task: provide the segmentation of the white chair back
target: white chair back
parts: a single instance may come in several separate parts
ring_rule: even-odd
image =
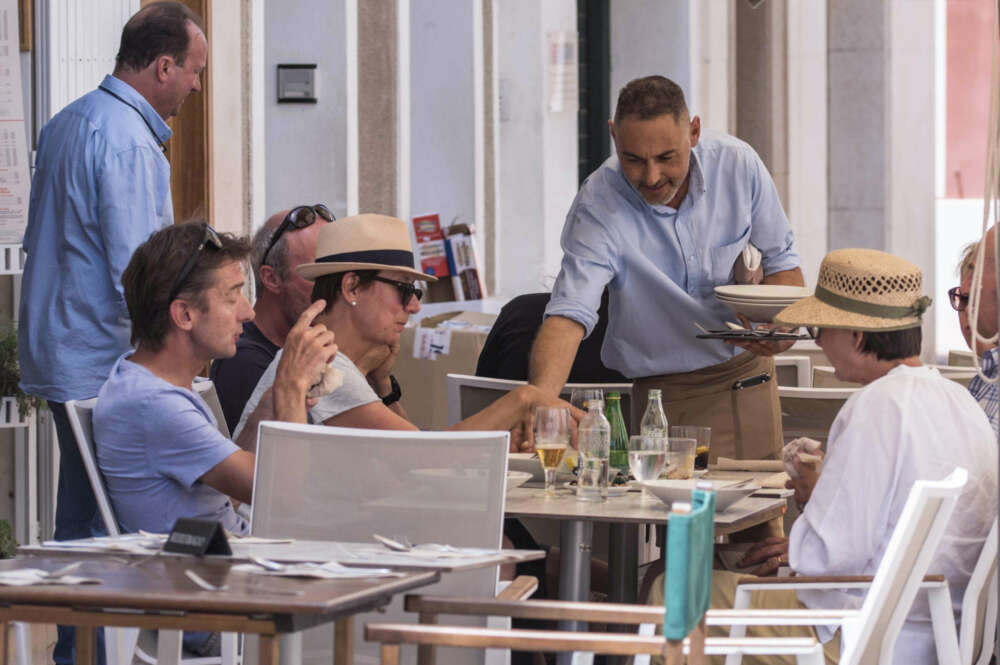
[[[227,438],[232,438],[214,383],[209,379],[197,376],[193,383],[193,390],[202,397],[210,409],[216,419],[219,431]]]
[[[507,393],[528,383],[524,381],[519,381],[458,374],[448,374],[446,379],[448,400],[448,424],[452,425],[482,410]],[[573,389],[580,388],[602,389],[605,393],[616,391],[622,394],[621,406],[628,430],[633,431],[630,423],[632,388],[632,383],[566,383],[561,393],[561,397],[568,401]]]
[[[810,387],[812,383],[811,359],[805,355],[793,355],[779,354],[774,356],[776,380],[779,386],[798,387]]]
[[[509,438],[508,432],[425,432],[370,430],[264,422],[259,427],[251,528],[253,535],[336,541],[372,542],[372,533],[406,538],[415,543],[437,542],[461,546],[500,548]],[[445,575],[441,582],[424,590],[431,594],[494,597],[499,573],[496,567]],[[396,599],[385,614],[360,615],[356,620],[355,662],[377,662],[377,646],[362,640],[361,631],[368,620],[412,621]],[[304,663],[330,663],[331,631],[326,628],[306,632],[303,649]],[[438,662],[468,662],[468,653],[441,651]],[[484,625],[479,618],[471,625]]]
[[[891,663],[894,645],[942,537],[960,494],[968,479],[967,470],[957,468],[942,481],[919,481],[915,482],[885,551],[857,619],[843,628],[841,665],[860,665],[864,663]]]
[[[963,598],[959,642],[961,658],[960,662],[964,665],[987,665],[994,651],[997,629],[998,598],[997,593],[998,549],[998,523],[994,522],[966,588]]]
[[[832,424],[844,403],[856,392],[857,388],[823,388],[813,387],[807,388],[785,387],[779,386],[778,390],[782,419],[784,437],[786,441],[805,435],[825,443]]]
[[[95,496],[99,512],[108,534],[114,536],[120,535],[120,530],[108,495],[103,477],[96,463],[96,451],[93,432],[93,411],[96,405],[97,399],[94,398],[80,401],[73,400],[67,401],[65,405],[67,416],[77,444],[91,488]]]
[[[836,377],[834,368],[831,366],[814,366],[812,370],[812,387],[817,388],[845,388],[856,389],[861,387],[860,383],[842,380]]]
[[[824,352],[814,340],[808,339],[796,341],[789,349],[775,357],[779,357],[783,355],[798,356],[805,356],[810,358],[812,366],[821,365],[830,365],[830,362]]]

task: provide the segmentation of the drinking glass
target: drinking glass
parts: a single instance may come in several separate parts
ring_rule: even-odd
[[[658,478],[667,463],[667,448],[668,442],[667,437],[646,435],[634,435],[629,438],[628,451],[629,470],[633,477],[640,483]],[[643,487],[643,499],[647,500],[650,496],[647,490]]]
[[[568,408],[562,407],[548,407],[540,406],[535,408],[534,415],[534,428],[535,448],[541,461],[545,476],[545,494],[553,497],[556,493],[555,479],[557,470],[569,445],[571,432],[570,427],[570,412]]]
[[[679,425],[681,426],[671,426],[669,433],[671,437],[680,438],[692,438],[696,440],[696,454],[694,464],[694,469],[699,470],[707,469],[708,465],[711,436],[711,428],[702,426]]]
[[[595,399],[604,401],[603,389],[595,389],[573,388],[571,392],[571,396],[570,401],[571,405],[586,412],[588,401]]]
[[[693,474],[696,451],[696,438],[670,437],[668,441],[666,460],[666,478],[671,479],[690,479]]]

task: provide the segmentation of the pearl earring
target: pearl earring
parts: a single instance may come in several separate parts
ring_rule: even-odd
[[[357,301],[351,301],[350,303],[352,307],[358,306],[357,305]]]

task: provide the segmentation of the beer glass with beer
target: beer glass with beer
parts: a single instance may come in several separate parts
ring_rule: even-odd
[[[545,475],[545,491],[547,495],[552,496],[556,495],[556,473],[569,445],[571,432],[569,409],[564,407],[554,407],[540,406],[535,408],[534,417],[534,432],[535,448],[539,456]]]

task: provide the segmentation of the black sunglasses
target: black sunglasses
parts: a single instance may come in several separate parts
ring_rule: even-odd
[[[317,215],[328,222],[335,221],[335,217],[329,209],[323,204],[316,204],[312,206],[298,206],[292,209],[285,217],[272,236],[264,253],[260,265],[266,265],[268,255],[282,234],[291,229],[300,229],[308,227],[316,221]]]
[[[170,287],[168,299],[168,304],[172,302],[177,296],[184,281],[190,274],[194,267],[202,251],[207,245],[211,245],[217,250],[222,249],[223,245],[217,231],[208,224],[204,224],[204,233],[201,241],[190,255]]]
[[[961,312],[965,310],[968,306],[970,294],[962,294],[960,291],[960,287],[954,287],[947,292],[950,303],[954,310]]]
[[[406,307],[414,295],[419,303],[423,295],[423,290],[416,287],[411,283],[393,280],[376,275],[371,279],[395,286],[398,290],[401,297],[402,307]]]

